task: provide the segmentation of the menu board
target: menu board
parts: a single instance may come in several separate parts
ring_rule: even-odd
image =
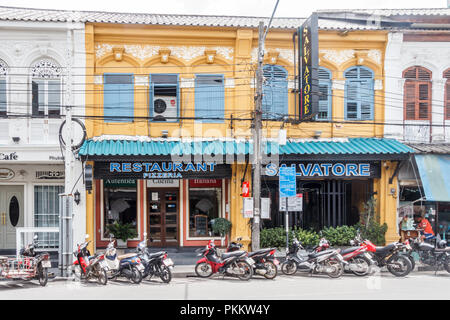
[[[202,235],[206,236],[208,232],[208,217],[205,215],[196,215],[194,216],[195,224],[195,236]]]

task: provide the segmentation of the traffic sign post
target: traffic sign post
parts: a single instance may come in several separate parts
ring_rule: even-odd
[[[296,192],[296,170],[294,166],[290,167],[279,167],[279,197],[281,202],[283,197],[286,201],[285,208],[285,219],[286,241],[286,253],[288,253],[289,243],[289,216],[288,197],[295,197],[297,193]]]

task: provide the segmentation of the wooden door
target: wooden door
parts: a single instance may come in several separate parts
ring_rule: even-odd
[[[179,193],[178,189],[170,189],[148,189],[148,196],[148,237],[154,240],[149,245],[159,247],[172,246],[178,246],[178,223],[179,201]]]

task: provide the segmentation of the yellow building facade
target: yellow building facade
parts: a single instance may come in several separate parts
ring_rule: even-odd
[[[254,105],[258,32],[256,27],[209,27],[86,23],[86,124],[88,139],[99,141],[124,140],[143,141],[213,139],[235,141],[244,141],[252,138],[251,127]],[[272,120],[263,122],[263,136],[277,140],[281,128],[287,129],[287,137],[299,145],[308,141],[342,143],[353,138],[368,138],[376,140],[383,137],[384,107],[384,54],[387,41],[387,32],[374,30],[345,32],[334,30],[319,30],[319,65],[329,72],[328,114],[325,120],[297,123]],[[218,204],[213,204],[214,217],[224,217],[232,222],[231,239],[241,236],[248,246],[251,236],[250,219],[243,217],[242,180],[251,182],[251,164],[246,166],[245,157],[230,163],[229,174],[223,178],[198,177],[178,181],[175,187],[166,189],[153,186],[144,179],[139,179],[133,184],[136,218],[133,222],[139,234],[127,244],[132,247],[147,233],[151,238],[156,224],[160,228],[154,241],[160,245],[193,246],[204,245],[208,239],[221,239],[207,228],[200,212],[193,215],[201,193],[207,194],[211,203],[217,198]],[[396,167],[400,159],[393,156],[384,158],[360,155],[354,160],[350,152],[347,161],[376,161],[376,174],[365,179],[346,180],[351,186],[352,205],[360,212],[367,194],[374,195],[377,200],[377,213],[380,223],[388,223],[387,242],[397,241],[397,190]],[[295,118],[298,100],[295,90],[294,71],[296,67],[293,38],[294,28],[270,29],[265,45],[265,65],[279,66],[287,72],[287,109],[290,118]],[[92,192],[86,194],[87,232],[100,248],[108,242],[106,228],[110,211],[107,203],[114,203],[113,191],[123,187],[109,177],[102,179],[95,179]],[[105,75],[130,74],[133,79],[133,118],[128,121],[105,121]],[[355,120],[351,119],[346,93],[349,77],[345,74],[354,67],[364,67],[372,72],[373,98],[370,121],[359,117]],[[199,121],[196,100],[196,79],[207,74],[223,76],[224,121]],[[154,122],[152,81],[159,74],[177,75],[177,121]],[[333,154],[314,160],[314,152],[301,161],[334,161]],[[94,156],[84,155],[87,164],[92,164],[96,173],[99,159]],[[126,154],[109,160],[105,157],[101,158],[101,162],[127,160]],[[165,208],[156,207],[158,197],[164,197]],[[177,217],[169,214],[171,204],[176,207]],[[158,210],[159,218],[152,219],[152,210]],[[272,200],[273,211],[277,205],[275,196]],[[319,184],[327,179],[315,176]],[[359,184],[364,184],[364,193],[358,188]],[[295,152],[289,158],[294,162]]]

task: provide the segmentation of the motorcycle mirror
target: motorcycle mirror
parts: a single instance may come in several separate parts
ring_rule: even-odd
[[[85,239],[88,239],[90,237],[89,234],[85,234]]]
[[[143,236],[146,237],[147,235],[146,231],[145,233],[144,231]]]
[[[237,241],[241,241],[242,239],[242,237],[238,237],[237,240]]]
[[[150,237],[150,242],[153,242],[154,241],[153,238]]]
[[[35,240],[39,239],[38,238],[38,235],[36,235],[32,238]]]

